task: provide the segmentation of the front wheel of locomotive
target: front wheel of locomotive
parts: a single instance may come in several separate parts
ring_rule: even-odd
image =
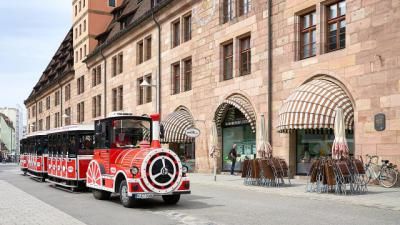
[[[95,199],[100,200],[106,200],[110,199],[111,195],[111,193],[106,191],[100,190],[92,189],[92,192]]]
[[[162,197],[165,203],[169,205],[174,205],[178,203],[180,199],[180,194],[176,194],[178,195],[163,195]]]
[[[125,180],[121,182],[119,190],[120,196],[120,200],[123,206],[127,208],[131,208],[135,206],[136,201],[134,197],[132,196],[131,198],[128,194],[128,186],[126,180]]]

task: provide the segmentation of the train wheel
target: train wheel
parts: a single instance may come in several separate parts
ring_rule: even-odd
[[[92,186],[96,186],[101,187],[102,185],[102,180],[101,173],[102,175],[101,169],[99,165],[96,161],[91,161],[88,167],[87,174],[87,183],[91,185]]]
[[[127,208],[133,208],[136,202],[134,198],[135,197],[132,197],[128,196],[128,188],[126,180],[125,180],[121,182],[119,191],[120,193],[120,200],[123,206]]]
[[[179,194],[177,195],[163,195],[162,197],[165,203],[169,205],[174,205],[178,203],[180,199],[180,195]]]
[[[111,192],[104,191],[100,190],[93,189],[92,192],[95,199],[100,200],[106,200],[110,199],[111,193]]]

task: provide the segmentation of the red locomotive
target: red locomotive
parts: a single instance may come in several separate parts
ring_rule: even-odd
[[[49,142],[48,141],[49,148],[48,167],[48,181],[62,187],[67,188],[73,191],[80,189],[81,190],[85,188],[86,174],[89,162],[93,159],[94,139],[94,125],[71,125],[63,128],[51,131],[48,136]]]
[[[160,141],[160,132],[159,115],[152,115],[151,118],[147,117],[139,117],[128,114],[119,114],[112,117],[96,121],[95,124],[95,140],[96,144],[93,159],[90,163],[87,173],[87,187],[91,188],[96,199],[104,200],[109,198],[112,193],[119,193],[121,202],[126,207],[132,207],[135,203],[137,199],[152,198],[154,196],[161,196],[166,203],[171,204],[176,204],[179,200],[181,194],[190,194],[190,182],[187,176],[188,168],[182,164],[178,156],[172,150],[161,148]]]

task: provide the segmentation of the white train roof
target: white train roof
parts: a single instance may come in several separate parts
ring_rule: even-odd
[[[94,131],[94,124],[78,124],[76,125],[70,125],[58,128],[53,129],[48,132],[48,134],[52,134],[64,132],[81,131]]]

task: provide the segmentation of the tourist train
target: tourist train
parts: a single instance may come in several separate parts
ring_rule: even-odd
[[[47,181],[57,186],[72,191],[90,189],[96,199],[103,200],[109,199],[112,193],[119,193],[121,202],[126,207],[133,207],[138,199],[145,199],[160,195],[167,204],[176,204],[180,199],[181,194],[190,194],[190,182],[187,174],[188,168],[183,165],[176,153],[169,149],[161,148],[160,135],[163,135],[163,129],[160,129],[160,116],[156,114],[149,116],[134,116],[128,113],[117,112],[112,114],[107,118],[95,121],[93,125],[72,125],[44,132],[37,132],[26,137],[21,142],[21,150],[20,165],[22,172],[42,182]]]

